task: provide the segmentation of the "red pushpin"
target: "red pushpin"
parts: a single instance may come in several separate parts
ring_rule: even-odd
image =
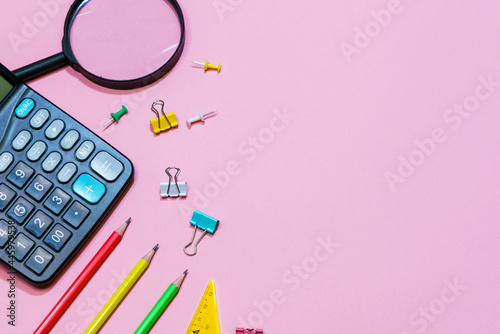
[[[194,64],[205,66],[204,67],[205,72],[209,70],[210,69],[217,70],[220,74],[221,68],[221,64],[217,65],[209,63],[207,59],[205,62],[206,63],[197,62],[193,61]]]

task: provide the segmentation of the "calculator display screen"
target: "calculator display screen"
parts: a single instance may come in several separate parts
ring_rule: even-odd
[[[4,77],[0,76],[0,103],[1,103],[3,99],[7,96],[12,89],[13,87],[13,85],[8,81]]]

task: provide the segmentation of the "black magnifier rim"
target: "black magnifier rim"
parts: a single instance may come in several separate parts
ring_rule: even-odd
[[[176,0],[162,0],[171,4],[177,14],[181,31],[179,45],[170,59],[162,66],[158,69],[145,76],[133,79],[121,80],[114,80],[101,77],[90,72],[81,66],[73,52],[70,39],[70,31],[77,14],[83,6],[91,0],[76,0],[71,6],[66,17],[64,28],[64,34],[62,42],[62,46],[63,52],[68,60],[70,66],[89,80],[101,86],[114,89],[132,89],[146,86],[164,77],[176,64],[180,58],[185,44],[185,26],[184,17],[181,8]]]

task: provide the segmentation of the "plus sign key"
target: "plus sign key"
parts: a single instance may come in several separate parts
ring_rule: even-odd
[[[76,194],[88,202],[92,204],[98,203],[105,193],[107,188],[100,182],[90,175],[88,174],[81,174],[73,184],[72,188],[75,193]]]

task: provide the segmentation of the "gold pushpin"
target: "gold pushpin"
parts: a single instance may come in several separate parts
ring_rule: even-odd
[[[217,65],[209,63],[207,59],[205,62],[206,63],[197,62],[193,61],[194,65],[195,64],[204,66],[204,70],[207,71],[210,69],[212,69],[217,70],[220,74],[221,68],[221,64]]]

